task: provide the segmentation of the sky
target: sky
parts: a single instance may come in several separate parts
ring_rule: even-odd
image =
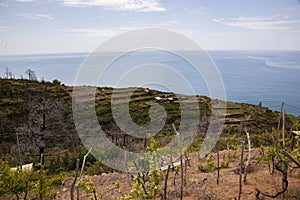
[[[0,0],[0,55],[76,52],[91,52],[102,43],[110,38],[123,32],[135,29],[153,27],[170,29],[186,35],[207,50],[300,50],[300,0]]]

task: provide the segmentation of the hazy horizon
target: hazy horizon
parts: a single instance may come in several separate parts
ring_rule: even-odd
[[[83,52],[77,51],[79,52],[57,52],[39,53],[21,54],[12,54],[0,55],[0,57],[11,56],[37,56],[42,55],[40,56],[47,55],[69,55],[73,54],[84,55],[88,55],[92,53],[94,51],[88,52]],[[250,50],[245,49],[241,50],[229,50],[223,49],[225,50],[216,49],[218,50],[212,50],[207,49],[203,50],[206,51],[209,55],[209,52],[224,52],[228,51],[229,52],[295,52],[300,51],[300,49],[292,50],[279,50],[281,49],[275,50],[266,50],[268,49],[262,50],[256,50],[248,49]],[[105,52],[108,53],[121,53],[117,51],[115,52]],[[181,51],[190,51],[188,50],[178,50]]]

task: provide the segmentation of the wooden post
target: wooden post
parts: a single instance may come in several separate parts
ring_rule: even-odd
[[[80,160],[78,159],[77,158],[76,167],[76,172],[75,177],[70,189],[70,199],[73,200],[74,200],[74,188],[77,180],[79,169],[79,164]]]
[[[291,151],[293,151],[295,144],[296,140],[295,142],[295,136],[296,135],[292,134],[292,138],[291,147]]]
[[[167,200],[167,183],[170,169],[171,165],[168,165],[168,166],[165,179],[164,188],[164,200]]]
[[[227,150],[230,154],[229,150],[230,152],[230,131],[229,129],[228,134],[227,146]]]
[[[20,144],[19,140],[18,133],[16,133],[17,141],[17,145],[18,149],[19,159],[20,169],[22,169],[22,160],[21,155]]]
[[[242,170],[243,166],[242,168],[243,163],[243,159],[244,149],[245,142],[243,140],[242,143],[242,148],[241,157],[240,166],[239,181],[239,187],[238,200],[240,200],[242,189]]]
[[[80,174],[80,180],[82,176],[82,175],[85,165],[86,159],[90,152],[91,152],[92,148],[91,147],[85,156],[84,154],[83,161]]]
[[[282,116],[283,102],[281,106],[281,111],[279,117],[278,126],[277,127],[277,131],[281,130],[280,129],[280,124]]]
[[[285,116],[284,101],[282,104],[282,133],[283,145],[283,149],[285,149]]]
[[[43,165],[43,158],[44,156],[42,152],[40,155],[40,164]]]
[[[183,168],[182,153],[183,155],[182,150],[182,146],[181,142],[182,142],[180,137],[181,137],[179,132],[176,129],[173,123],[172,126],[176,134],[176,138],[177,137],[179,138],[179,142],[178,146],[179,146],[180,157],[180,161],[181,175],[181,180],[180,195],[180,200],[184,199],[183,198],[183,184],[184,180],[183,175],[184,173]]]
[[[41,177],[44,175],[42,174],[44,169],[42,168],[44,168],[42,164],[41,165],[41,169],[39,171],[39,176],[40,174],[39,181],[40,181],[39,188],[39,200],[43,200],[43,191],[42,193],[43,185],[43,180],[41,180],[45,177]],[[44,154],[41,154],[41,158],[42,156]]]
[[[283,144],[283,150],[285,150],[285,116],[284,101],[282,104],[282,122],[283,120],[282,125],[282,137],[283,141],[282,146]],[[283,171],[285,171],[286,165],[287,164],[283,163],[282,168]],[[284,190],[285,186],[285,184],[286,183],[282,182],[282,190]],[[285,198],[285,194],[283,192],[282,196],[283,200]],[[284,178],[284,173],[283,175],[283,180]]]
[[[217,185],[219,185],[219,181],[220,171],[219,158],[219,149],[217,149]]]
[[[182,154],[180,151],[180,161],[181,175],[181,180],[180,195],[180,200],[184,199],[183,198],[183,184],[184,180],[183,173],[184,175],[183,168]]]
[[[170,163],[172,167],[173,171],[175,167],[173,161],[173,156],[172,151],[173,151],[172,149],[172,145],[170,145],[170,162],[172,163]]]
[[[124,167],[126,171],[128,171],[127,160],[127,153],[126,148],[127,147],[123,146],[124,156]],[[131,186],[131,181],[130,177],[129,172],[126,172],[126,179],[129,186]]]
[[[246,129],[245,131],[247,136],[248,146],[248,158],[245,166],[244,173],[244,184],[246,184],[246,180],[248,167],[250,163],[251,159],[251,142],[249,132],[248,133]]]
[[[79,180],[81,180],[83,172],[85,165],[86,159],[92,149],[91,147],[85,156],[84,154],[82,166],[79,178]],[[80,197],[79,192],[79,188],[77,184],[76,189],[77,200],[79,200],[79,195]]]

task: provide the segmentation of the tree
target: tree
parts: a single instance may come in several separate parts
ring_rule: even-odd
[[[39,161],[43,164],[44,158],[44,149],[46,148],[46,144],[53,142],[54,145],[60,138],[59,137],[63,134],[66,129],[66,124],[64,121],[64,111],[63,102],[53,97],[47,96],[47,88],[45,87],[42,95],[29,98],[26,103],[28,111],[25,119],[23,123],[15,130],[20,136],[20,143],[22,146],[23,151],[32,152],[36,152],[37,149],[40,157]]]
[[[34,71],[30,69],[28,69],[27,68],[26,73],[28,76],[28,80],[37,80],[37,77]]]
[[[5,76],[6,79],[12,79],[14,76],[11,71],[10,71],[8,67],[6,67]]]

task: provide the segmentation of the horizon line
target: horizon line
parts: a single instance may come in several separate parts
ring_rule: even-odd
[[[89,51],[83,52],[77,51],[71,52],[73,51],[67,52],[52,52],[30,53],[9,53],[5,55],[4,54],[0,55],[0,57],[11,56],[29,56],[46,55],[65,54],[92,54],[93,52],[94,51],[88,52]],[[270,51],[268,52],[275,51],[300,51],[300,49],[262,49],[257,49],[259,50],[253,49],[203,49],[203,51],[211,52],[216,51],[254,51],[258,51],[256,52],[263,51]],[[108,51],[105,53],[120,53],[117,51]],[[179,51],[195,51],[193,50],[176,50]]]

